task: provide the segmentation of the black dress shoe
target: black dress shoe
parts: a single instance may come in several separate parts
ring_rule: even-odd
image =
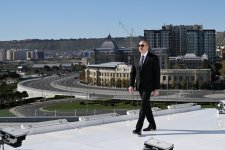
[[[133,134],[141,135],[141,131],[137,130],[133,130]]]
[[[148,127],[142,130],[145,131],[152,131],[156,130],[156,127],[149,127],[151,126]]]

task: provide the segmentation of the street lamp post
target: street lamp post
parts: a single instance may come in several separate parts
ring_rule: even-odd
[[[189,76],[187,76],[187,91],[188,89]]]
[[[88,114],[88,109],[89,97],[89,92],[90,92],[88,88],[87,90],[87,103],[86,107],[87,105],[86,110],[86,117]]]
[[[178,75],[176,73],[176,79],[177,91],[177,100],[178,98]]]
[[[168,98],[168,83],[169,85],[168,81],[169,83],[168,77],[170,76],[167,76],[167,100]]]
[[[42,96],[42,100],[43,98],[43,78],[44,78],[42,73],[41,84]]]

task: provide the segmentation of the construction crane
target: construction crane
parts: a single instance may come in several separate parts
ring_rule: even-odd
[[[131,32],[129,32],[123,23],[119,21],[119,25],[124,29],[129,36],[130,44],[129,42],[129,47],[132,48],[134,47],[133,40],[133,29],[132,27]]]

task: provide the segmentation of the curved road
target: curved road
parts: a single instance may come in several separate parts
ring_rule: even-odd
[[[59,77],[58,76],[46,77],[42,79],[39,79],[30,81],[26,81],[21,85],[32,88],[43,90],[47,90],[61,92],[69,92],[71,95],[75,93],[80,93],[89,94],[92,96],[102,98],[108,98],[108,97],[112,98],[113,96],[124,95],[129,95],[128,90],[123,88],[119,89],[120,88],[114,88],[98,87],[94,87],[86,85],[80,83],[78,79],[75,79],[75,76],[79,75],[77,74],[72,74],[68,75]],[[160,92],[160,96],[166,96],[174,94],[178,93],[177,92],[176,90],[170,90],[166,91],[162,90]],[[138,95],[137,91],[136,93],[135,91],[134,95]]]
[[[57,76],[46,77],[41,79],[24,81],[21,85],[26,86],[32,88],[43,90],[47,90],[61,92],[67,92],[72,95],[74,95],[74,93],[79,93],[88,94],[90,98],[90,99],[95,98],[112,98],[118,96],[131,96],[128,92],[128,90],[126,89],[111,88],[99,87],[94,87],[86,85],[80,83],[78,79],[74,78],[79,75],[77,74],[69,74],[71,75],[59,76],[61,77]],[[78,115],[92,115],[97,113],[95,112],[82,112],[80,113],[76,111],[67,113],[51,112],[43,111],[42,108],[48,105],[62,101],[62,100],[53,100],[51,101],[39,102],[25,105],[18,107],[12,111],[23,116],[53,116],[58,115],[56,116],[73,115],[71,116]],[[224,91],[197,90],[186,91],[182,90],[160,90],[160,94],[159,98],[173,98],[171,99],[178,98],[202,98],[204,99],[206,95],[221,94],[219,95],[224,94],[225,99],[225,95]],[[138,95],[137,91],[133,94],[138,97]],[[70,99],[68,100],[64,100],[67,101],[72,101],[75,99]],[[118,113],[123,114],[126,112],[124,111]],[[104,112],[96,112],[98,113],[106,113],[105,110]]]

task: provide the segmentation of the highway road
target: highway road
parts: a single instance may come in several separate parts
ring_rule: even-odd
[[[80,83],[78,79],[74,79],[79,74],[70,74],[63,76],[56,76],[46,77],[35,80],[30,80],[23,82],[23,86],[42,90],[46,90],[60,92],[66,92],[71,96],[77,93],[81,93],[85,94],[89,96],[87,100],[98,99],[104,99],[106,98],[130,100],[140,100],[138,93],[136,91],[133,95],[129,94],[128,90],[126,89],[99,87],[94,87],[86,85]],[[169,101],[174,102],[172,101],[193,102],[205,102],[203,101],[215,102],[221,99],[225,99],[225,91],[199,90],[160,90],[160,96],[152,98],[152,101]],[[53,100],[51,101],[39,102],[25,105],[18,107],[14,111],[21,115],[26,116],[65,116],[71,115],[73,116],[88,115],[92,115],[97,112],[90,111],[86,112],[84,111],[80,113],[78,111],[70,112],[54,112],[43,111],[43,108],[48,105],[62,101],[62,100]],[[77,99],[70,99],[64,101],[72,101]],[[121,110],[120,114],[124,114],[126,112]],[[96,113],[108,113],[106,111],[100,112]]]
[[[79,75],[77,74],[68,74],[70,75],[60,76],[53,76],[31,81],[27,81],[23,82],[23,85],[29,87],[42,90],[46,90],[60,92],[66,92],[71,96],[76,94],[77,93],[82,93],[85,95],[89,95],[90,100],[91,99],[96,98],[96,99],[107,98],[111,98],[121,96],[131,96],[127,89],[121,88],[115,88],[99,87],[95,87],[79,83],[79,79],[75,79],[75,77]],[[221,99],[225,99],[225,92],[222,90],[215,91],[211,90],[194,90],[188,89],[190,90],[160,90],[160,96],[157,98],[172,98],[181,99],[186,98],[186,99],[190,98],[190,99],[194,98],[205,99],[203,98]],[[138,95],[138,92],[135,92],[134,95]]]
[[[79,75],[77,74],[69,74],[71,75],[59,76],[54,76],[42,78],[36,80],[30,81],[26,81],[21,85],[28,87],[42,90],[46,90],[60,92],[67,92],[70,94],[68,95],[73,95],[77,93],[82,93],[90,95],[90,97],[105,98],[111,98],[115,96],[122,95],[129,95],[128,90],[123,88],[114,88],[98,87],[94,87],[82,84],[79,81],[79,79],[75,79],[75,76]],[[171,95],[177,93],[177,90],[170,90],[166,91],[162,90],[160,93],[160,96],[166,96]],[[138,95],[137,91],[136,93],[135,91],[134,95]]]

